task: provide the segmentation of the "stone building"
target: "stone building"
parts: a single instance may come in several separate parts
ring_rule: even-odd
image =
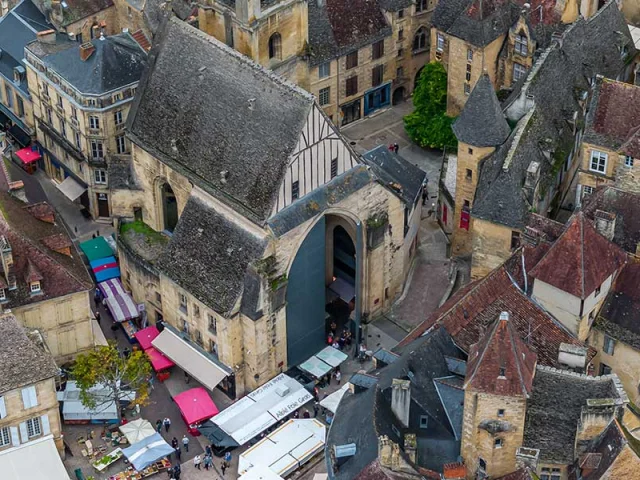
[[[5,313],[0,316],[0,344],[2,352],[0,356],[0,367],[3,373],[0,377],[0,450],[3,455],[10,455],[12,449],[46,437],[54,442],[60,455],[64,457],[64,449],[58,400],[56,394],[56,378],[58,374],[58,368],[51,355],[37,343],[37,336],[27,332],[11,313]]]
[[[10,309],[19,321],[28,329],[39,329],[51,353],[59,364],[69,362],[79,353],[93,348],[99,337],[93,332],[100,329],[93,317],[91,306],[93,284],[79,254],[64,228],[58,225],[54,209],[45,203],[26,205],[3,191],[0,195],[2,214],[0,226],[2,265],[2,275],[0,279],[0,304],[3,309]]]
[[[359,322],[388,308],[401,290],[407,273],[404,258],[413,241],[409,220],[421,187],[390,184],[366,167],[307,92],[287,82],[209,36],[173,17],[159,34],[150,55],[150,66],[128,120],[136,191],[129,198],[129,219],[138,221],[123,225],[119,239],[122,276],[137,302],[145,303],[150,321],[165,320],[234,373],[221,385],[233,397],[249,392],[290,366],[299,364],[326,344],[327,317],[358,333]],[[216,85],[216,90],[201,95],[193,102],[194,92],[203,92],[203,85]],[[189,58],[179,52],[190,51]]]
[[[51,31],[39,36],[37,40],[28,44],[25,50],[27,73],[37,126],[37,136],[44,153],[43,165],[46,173],[58,183],[58,188],[73,201],[79,197],[79,201],[94,218],[108,220],[119,213],[112,198],[119,186],[111,183],[111,176],[117,177],[130,161],[131,146],[124,132],[126,119],[141,76],[147,64],[145,49],[128,33],[105,36],[80,44]]]
[[[535,51],[548,46],[553,31],[561,31],[564,25],[578,19],[577,0],[540,0],[528,3],[518,0],[455,0],[446,2],[439,2],[434,14],[431,31],[431,58],[442,62],[448,74],[447,97],[447,114],[454,117],[460,113],[476,83],[486,73],[495,90],[508,90],[524,76],[532,65]]]

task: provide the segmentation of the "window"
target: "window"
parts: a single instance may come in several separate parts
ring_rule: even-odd
[[[39,417],[35,417],[26,421],[27,433],[28,438],[32,438],[38,436],[42,434],[40,419]]]
[[[292,184],[292,188],[291,193],[292,201],[298,199],[299,197],[299,181],[294,181]]]
[[[625,157],[625,166],[628,167],[633,167],[634,163],[634,158],[628,155],[626,156]]]
[[[71,109],[71,115],[72,119],[77,121],[77,110],[76,108],[72,106]]]
[[[404,53],[402,48],[401,48],[399,49],[398,49],[397,53],[397,57],[400,58],[403,56],[403,52]]]
[[[19,96],[20,95],[16,96],[17,109],[17,113],[20,118],[24,117],[24,103],[21,97]]]
[[[62,109],[63,107],[63,101],[62,97],[58,94],[57,97],[57,106]]]
[[[4,301],[8,298],[6,298],[6,293],[4,288],[0,288],[0,302]],[[2,418],[1,415],[0,418]]]
[[[416,32],[413,43],[413,51],[417,51],[425,49],[427,46],[427,31],[425,27],[420,27]],[[438,46],[440,46],[440,35],[438,38]],[[443,42],[441,47],[444,48],[444,38],[442,38]]]
[[[472,155],[473,154],[473,150],[472,148],[468,148],[468,154]]]
[[[494,448],[498,449],[503,447],[503,439],[499,438],[496,438],[494,441]]]
[[[426,415],[421,415],[420,418],[420,428],[428,428],[428,418],[430,418]]]
[[[479,469],[483,471],[486,471],[487,465],[485,460],[481,458],[480,457],[478,461],[479,463]]]
[[[91,147],[92,155],[94,159],[102,159],[104,156],[103,146],[102,142],[93,140],[91,142]]]
[[[404,18],[404,9],[400,9],[398,12],[398,17],[399,19]]]
[[[46,108],[47,122],[51,125],[53,124],[52,117],[52,111],[50,108]]]
[[[318,66],[318,74],[319,78],[325,78],[329,76],[330,74],[330,62],[326,62]]]
[[[505,411],[504,409],[499,409],[497,413],[497,416],[500,417],[504,417]]]
[[[471,90],[470,85],[469,83],[465,83],[464,86],[464,91],[465,95],[470,95]]]
[[[466,169],[466,180],[472,180],[472,170],[470,169]]]
[[[422,12],[426,10],[427,8],[427,0],[416,0],[416,12]]]
[[[399,29],[398,32],[398,40],[401,41],[404,39],[404,31],[403,29]]]
[[[281,38],[280,34],[276,32],[276,33],[272,34],[268,42],[268,48],[269,58],[271,59],[275,58],[276,59],[282,59],[282,47]]]
[[[122,100],[122,95],[121,93],[117,93],[113,95],[113,103],[116,103]]]
[[[601,285],[599,285],[595,290],[595,291],[594,295],[597,296],[601,293]]]
[[[185,294],[181,293],[179,293],[179,301],[180,307],[179,305],[180,310],[186,313],[188,312],[187,305],[187,299]]]
[[[358,53],[356,50],[355,52],[349,53],[346,58],[346,69],[350,69],[356,67],[358,64]]]
[[[404,70],[403,67],[398,67],[396,70],[396,77],[397,79],[402,78],[404,74]]]
[[[89,128],[94,129],[99,129],[100,127],[99,117],[94,116],[90,116],[89,119]]]
[[[499,370],[499,377],[505,377],[506,375],[506,371],[505,367],[500,367]]]
[[[511,234],[511,248],[512,250],[517,249],[520,245],[520,232],[516,231],[512,231]]]
[[[211,314],[208,314],[208,329],[211,333],[216,334],[217,332],[217,322],[215,316]]]
[[[196,330],[195,335],[195,339],[198,344],[201,345],[203,344],[203,340],[201,332],[198,330]]]
[[[66,138],[66,125],[64,120],[60,117],[57,119],[59,120],[60,130],[61,135],[65,138]]]
[[[118,110],[114,112],[114,121],[115,125],[121,125],[123,122],[123,117],[122,110]]]
[[[590,170],[601,173],[605,173],[608,156],[606,153],[594,150],[591,154]]]
[[[190,332],[189,331],[189,325],[187,320],[186,319],[182,319],[182,331],[186,333]]]
[[[603,363],[600,364],[599,375],[606,375],[611,374],[612,370],[609,366]]]
[[[553,468],[543,467],[541,470],[540,480],[560,480],[561,478],[561,472],[560,468]]]
[[[437,35],[437,46],[436,50],[439,52],[443,52],[444,51],[445,43],[445,36],[439,33]]]
[[[472,62],[473,60],[473,51],[472,49],[468,49],[467,52],[467,62]]]
[[[2,419],[6,417],[7,415],[6,411],[6,407],[4,397],[0,396],[0,419]]]
[[[96,184],[106,184],[107,182],[107,171],[104,169],[95,169],[94,172],[94,179]]]
[[[526,36],[519,34],[515,36],[515,52],[523,56],[527,56],[528,54],[528,40]]]
[[[193,308],[194,316],[196,317],[200,317],[200,311],[199,306],[194,304]]]
[[[35,281],[37,282],[31,282],[30,285],[30,289],[31,293],[39,293],[41,290],[41,285],[39,281]]]
[[[320,89],[319,94],[319,103],[321,106],[328,105],[330,102],[330,87],[328,87]]]
[[[613,355],[614,349],[615,351],[616,341],[608,335],[604,335],[604,343],[603,348],[604,352],[608,355]]]
[[[217,346],[214,340],[210,339],[209,342],[209,352],[217,356]]]
[[[373,60],[377,60],[383,56],[384,54],[384,40],[379,40],[371,46],[371,59]]]
[[[75,143],[77,148],[81,149],[81,136],[79,131],[74,131]]]
[[[4,428],[0,428],[0,448],[3,447],[10,445],[11,441],[10,432],[10,428],[8,427],[2,427]]]
[[[471,80],[471,73],[469,69],[468,69],[466,73],[465,78],[466,82],[470,82]],[[468,66],[469,68],[469,65]]]
[[[358,91],[358,79],[357,75],[347,79],[346,82],[346,96],[350,96],[355,95]]]
[[[24,408],[27,409],[34,407],[38,405],[37,396],[35,386],[31,386],[29,387],[23,388],[21,392],[22,396],[23,404]]]
[[[585,195],[589,195],[593,193],[593,187],[584,185],[582,186],[582,190],[583,198]]]
[[[44,83],[42,85],[43,93],[45,97],[49,97],[49,93],[48,84]]]
[[[514,62],[513,77],[513,81],[516,82],[521,78],[526,75],[526,69],[523,65]]]
[[[331,160],[330,172],[331,176],[332,179],[336,177],[338,173],[338,161],[337,157]]]
[[[5,85],[6,101],[8,107],[11,108],[13,107],[13,93],[11,88],[9,85]]]
[[[383,81],[383,79],[384,65],[379,65],[377,66],[372,68],[372,86],[375,87],[380,85]]]
[[[125,137],[124,135],[120,135],[116,137],[116,149],[118,154],[122,154],[126,153],[126,142]]]

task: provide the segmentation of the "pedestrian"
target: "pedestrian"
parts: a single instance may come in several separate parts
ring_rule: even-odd
[[[190,380],[190,376],[189,375],[185,370],[184,375],[185,379],[185,383],[187,383],[188,384]]]
[[[304,413],[303,414],[303,418],[305,419],[309,419],[310,417],[310,413],[309,411],[305,409]]]
[[[317,401],[314,404],[313,408],[314,412],[314,418],[316,418],[318,414],[319,410],[319,405]]]
[[[174,468],[174,475],[176,479],[177,480],[181,479],[180,478],[181,472],[181,466],[179,462],[177,462]]]
[[[393,150],[395,154],[398,154],[399,148],[399,147],[398,143],[394,143],[393,146]]]
[[[225,462],[230,463],[232,459],[232,455],[230,451],[227,451],[224,456],[224,458]]]
[[[181,459],[181,450],[179,446],[175,449],[175,451],[177,460],[180,461]]]
[[[98,324],[100,324],[101,316],[100,312],[98,311],[96,311],[95,314],[95,318]]]
[[[158,433],[161,431],[162,425],[162,420],[158,419],[156,422],[156,429]]]
[[[165,427],[165,431],[168,432],[170,428],[171,424],[171,421],[169,417],[165,417],[163,421],[164,427]]]
[[[212,464],[212,457],[210,454],[206,454],[204,458],[204,466],[207,471],[211,468]]]
[[[428,193],[426,189],[427,188],[424,188],[422,194],[422,205],[425,206],[428,198]]]
[[[175,479],[174,473],[174,469],[175,468],[171,467],[167,470],[168,475],[170,479]]]
[[[394,146],[393,144],[389,144],[388,147],[389,152],[393,152],[394,150]]]
[[[171,444],[174,449],[180,448],[179,447],[178,439],[174,436],[171,441]]]
[[[341,374],[340,370],[337,370],[335,374],[336,382],[337,380],[338,385],[340,385],[341,381]]]
[[[295,419],[299,419],[299,412],[300,411],[296,410],[293,415],[294,420]]]
[[[224,477],[226,469],[227,469],[227,463],[225,462],[224,461],[221,465],[222,476]]]
[[[206,455],[211,456],[212,456],[212,450],[210,445],[206,445],[205,450]]]
[[[183,437],[182,442],[184,447],[187,453],[189,450],[189,439],[186,434]]]
[[[196,455],[193,460],[194,464],[195,467],[199,470],[201,470],[201,464],[202,460],[200,455]]]

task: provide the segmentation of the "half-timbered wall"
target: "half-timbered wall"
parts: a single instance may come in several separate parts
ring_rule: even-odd
[[[317,106],[315,104],[303,128],[296,148],[292,154],[286,174],[280,189],[277,201],[274,207],[273,215],[292,203],[292,186],[297,180],[299,193],[298,198],[302,197],[315,189],[331,180],[331,164],[333,159],[337,159],[337,176],[349,170],[360,162],[358,158],[349,147],[344,139]]]

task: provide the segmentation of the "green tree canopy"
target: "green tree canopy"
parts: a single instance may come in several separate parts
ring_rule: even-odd
[[[413,94],[414,112],[404,117],[405,130],[411,139],[420,146],[443,149],[445,147],[457,147],[457,141],[451,127],[455,118],[446,116],[447,90],[447,73],[440,62],[431,62],[423,68]]]
[[[134,404],[145,404],[149,396],[149,385],[148,381],[151,375],[151,365],[143,351],[134,351],[127,358],[119,352],[115,342],[110,341],[107,346],[99,346],[86,353],[78,355],[72,369],[71,374],[80,390],[80,399],[83,405],[92,409],[114,401],[118,405],[121,400],[130,399],[132,391],[136,393]]]

